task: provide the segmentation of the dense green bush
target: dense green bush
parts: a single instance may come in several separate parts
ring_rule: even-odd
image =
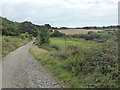
[[[77,38],[83,38],[87,40],[91,40],[98,39],[100,36],[100,34],[92,33],[88,33],[90,34],[82,34],[72,35],[72,37]]]
[[[90,32],[87,34],[82,34],[72,35],[72,37],[77,38],[83,38],[87,40],[91,40],[99,43],[103,43],[110,39],[117,40],[115,41],[119,40],[117,38],[117,32],[119,31],[116,30],[112,30],[114,31],[110,31],[96,32]]]
[[[85,74],[91,73],[91,74],[95,72],[97,72],[100,76],[100,77],[96,79],[103,85],[105,86],[103,87],[119,87],[117,86],[118,82],[118,79],[120,75],[120,73],[118,69],[119,68],[118,65],[118,44],[116,42],[112,41],[108,41],[102,45],[102,47],[97,48],[93,48],[88,52],[87,53],[85,57],[86,62],[85,65],[86,67],[84,72],[88,72]],[[108,83],[105,82],[108,81]],[[104,79],[103,77],[104,75]],[[90,67],[92,68],[89,68]]]
[[[65,34],[60,32],[56,30],[51,34],[51,37],[60,37],[65,36]]]
[[[18,36],[22,39],[30,39],[31,40],[32,39],[32,35],[28,34],[28,32],[24,33],[22,33]]]
[[[61,49],[56,45],[51,45],[50,47],[55,49],[55,50],[59,51]]]
[[[6,18],[4,18],[0,17],[1,21],[2,19],[2,24],[0,24],[0,29],[2,29],[2,35],[9,36],[18,36],[23,33],[27,33],[26,32],[31,35],[35,37],[37,36],[37,32],[38,30],[42,30],[43,29],[43,26],[36,25],[32,23],[27,21],[20,23],[11,21]],[[49,31],[53,30],[51,29],[49,24],[46,24],[44,27],[46,27],[46,28],[51,30]]]
[[[39,46],[44,44],[45,45],[49,45],[49,39],[50,35],[49,30],[47,27],[44,26],[39,29],[41,30],[38,30],[38,32],[36,40],[36,44]]]
[[[21,23],[20,23],[19,27],[20,33],[24,33],[29,32],[27,33],[34,35],[32,36],[37,36],[37,30],[41,29],[40,28],[40,26],[35,25],[30,22],[26,21]]]
[[[19,25],[20,23],[9,21],[8,19],[4,18],[0,17],[1,18],[2,18],[2,28],[1,26],[2,30],[2,35],[11,36],[15,36],[19,35]]]
[[[118,62],[118,43],[110,40],[99,46],[95,47],[94,47],[89,50],[86,49],[81,47],[80,48],[78,47],[73,46],[72,48],[71,46],[69,47],[72,51],[72,53],[70,53],[68,57],[62,59],[66,59],[64,61],[64,64],[62,66],[63,69],[70,72],[74,75],[78,77],[84,81],[86,83],[88,83],[88,87],[119,87],[119,82],[120,74]],[[89,77],[89,78],[87,81],[86,78]],[[68,49],[66,52],[69,51]],[[62,54],[65,55],[65,53]],[[91,83],[92,85],[89,84]]]

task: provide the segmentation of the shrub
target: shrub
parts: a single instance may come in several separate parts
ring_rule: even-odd
[[[55,56],[61,58],[63,60],[67,59],[69,56],[75,55],[81,53],[79,52],[83,50],[83,47],[79,46],[71,45],[69,45],[66,49],[59,51],[56,53],[57,52],[53,53],[52,57],[53,56]]]
[[[98,80],[93,82],[99,83],[96,81],[100,80],[98,81],[103,85],[105,86],[103,87],[117,87],[118,78],[120,78],[119,75],[120,73],[118,69],[118,47],[116,42],[112,41],[107,41],[107,42],[103,44],[103,45],[98,48],[99,47],[90,48],[92,49],[88,52],[87,52],[85,56],[84,71],[83,71],[85,75],[90,74],[88,73],[93,74],[95,72],[99,74],[101,76],[98,78],[96,78]],[[108,81],[111,83],[106,83],[106,81]],[[95,80],[95,77],[93,77],[94,78]],[[105,79],[108,78],[107,80]],[[114,82],[115,81],[117,82]]]
[[[28,32],[24,33],[21,33],[19,36],[20,38],[25,40],[26,38],[31,39],[32,39],[32,35],[28,34]]]
[[[61,49],[56,45],[51,45],[51,47],[58,51]]]
[[[60,32],[56,30],[51,34],[51,37],[60,37],[65,36],[65,34]]]
[[[43,45],[48,45],[49,43],[49,31],[47,27],[43,26],[43,28],[42,26],[40,30],[38,30],[38,34],[36,40],[36,44],[39,46],[45,44]]]
[[[55,53],[54,55],[57,57],[62,58],[60,59],[64,60],[62,65],[61,67],[65,70],[71,73],[75,76],[78,77],[84,81],[88,86],[89,87],[119,87],[119,82],[118,78],[120,78],[120,73],[118,69],[119,68],[118,61],[118,46],[117,42],[116,42],[109,40],[101,45],[94,47],[93,47],[90,49],[86,49],[80,46],[67,46],[69,47],[65,50],[67,51],[60,51]],[[89,79],[86,78],[90,77],[89,78]]]
[[[93,31],[89,31],[88,34],[90,34],[95,33]]]
[[[91,31],[87,33],[89,34],[82,34],[72,35],[73,38],[83,38],[87,40],[91,40],[96,42],[99,43],[103,43],[110,39],[112,39],[116,41],[118,40],[117,37],[117,32],[119,31],[117,31],[113,30],[115,31],[110,31],[96,32],[91,32]]]

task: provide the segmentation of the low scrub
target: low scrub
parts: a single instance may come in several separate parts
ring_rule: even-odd
[[[100,44],[96,46],[88,48],[86,48],[80,45],[69,45],[64,51],[64,49],[57,51],[50,51],[46,53],[42,52],[42,55],[41,52],[42,51],[36,52],[39,48],[35,49],[36,46],[32,46],[31,49],[32,54],[36,57],[37,61],[38,60],[44,65],[50,69],[52,73],[56,76],[64,83],[65,87],[78,88],[116,88],[120,87],[119,76],[120,76],[118,61],[118,43],[114,41],[110,40],[108,40],[108,41],[102,44]]]
[[[87,86],[87,87],[96,88],[102,88],[100,87],[108,88],[119,87],[119,83],[120,83],[118,79],[120,78],[120,73],[118,69],[119,69],[118,64],[118,50],[117,43],[110,41],[107,42],[103,44],[104,45],[98,47],[94,47],[87,51],[85,50],[80,50],[80,52],[70,56],[66,59],[64,60],[63,69],[70,72],[84,82]]]
[[[57,48],[53,50],[52,49],[48,51],[50,52],[41,53],[41,51],[37,52],[37,49],[39,49],[39,48],[35,49],[36,46],[32,46],[31,49],[32,54],[34,55],[37,60],[38,60],[44,65],[50,69],[52,73],[56,76],[64,83],[65,87],[76,88],[118,88],[120,87],[119,83],[119,74],[118,55],[118,43],[116,40],[110,39],[109,39],[103,43],[93,43],[86,40],[80,40],[82,39],[76,41],[71,38],[67,39],[66,43],[65,40],[61,38],[57,39],[58,38],[52,38],[51,45],[55,45],[54,46],[50,48]],[[61,48],[58,50],[56,49]],[[62,46],[66,45],[65,46],[65,47]]]
[[[87,34],[80,34],[72,35],[73,38],[84,38],[85,40],[89,40],[94,41],[98,43],[103,43],[110,39],[117,41],[117,35],[118,31],[116,30],[112,30],[114,31],[109,31],[95,32],[90,32]]]

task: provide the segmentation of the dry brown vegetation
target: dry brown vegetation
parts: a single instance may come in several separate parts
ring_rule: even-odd
[[[88,29],[61,29],[63,30],[58,30],[58,31],[66,34],[67,35],[82,34],[86,34],[90,31],[96,32],[100,31],[104,31],[102,30],[98,30],[90,29],[86,30]]]

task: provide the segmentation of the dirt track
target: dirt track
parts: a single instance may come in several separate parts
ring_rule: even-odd
[[[3,57],[2,64],[2,87],[5,88],[22,88],[26,87],[37,88],[59,88],[61,87],[52,76],[44,67],[40,65],[40,63],[36,60],[34,58],[29,52],[29,49],[33,42],[33,41],[29,43],[8,54],[4,59]]]

